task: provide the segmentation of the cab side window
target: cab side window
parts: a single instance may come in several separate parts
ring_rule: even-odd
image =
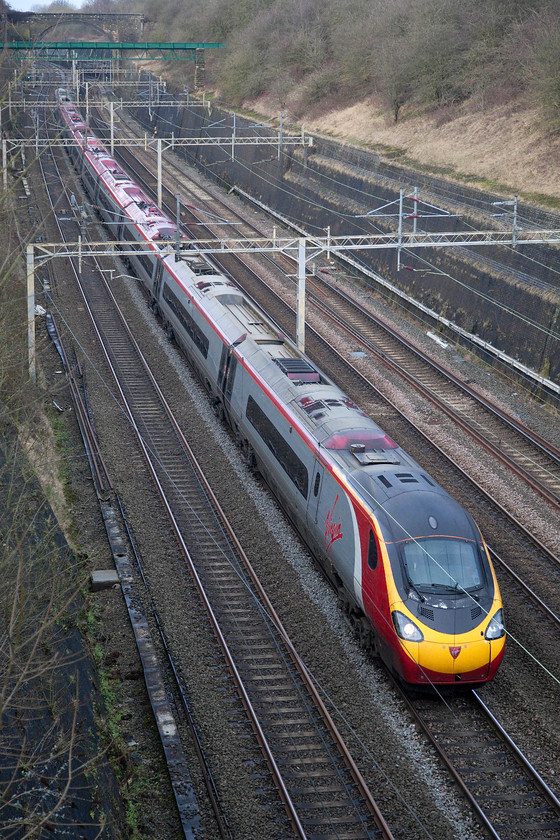
[[[370,530],[369,538],[368,553],[368,567],[373,570],[376,568],[378,560],[378,553],[377,544],[374,533]]]
[[[317,472],[315,479],[315,481],[313,491],[314,496],[317,497],[318,493],[319,493],[320,481],[320,477],[321,477],[319,472]]]

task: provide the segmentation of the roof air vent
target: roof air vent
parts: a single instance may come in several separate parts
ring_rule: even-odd
[[[304,359],[300,358],[277,358],[273,360],[287,376],[292,380],[297,380],[308,383],[318,383],[321,381],[319,372],[308,362]]]
[[[411,474],[407,473],[395,473],[395,477],[399,479],[403,483],[418,483],[417,479]]]

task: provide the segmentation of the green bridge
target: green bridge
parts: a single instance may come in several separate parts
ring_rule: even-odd
[[[48,60],[85,60],[116,59],[139,60],[164,60],[168,61],[185,60],[194,60],[200,50],[225,48],[225,44],[217,42],[183,43],[135,42],[87,42],[83,41],[67,42],[18,41],[12,42],[0,41],[0,49],[22,54],[26,58]]]

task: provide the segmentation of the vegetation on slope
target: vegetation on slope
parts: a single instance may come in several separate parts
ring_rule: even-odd
[[[207,54],[207,80],[228,102],[238,105],[263,94],[273,95],[281,109],[290,96],[290,110],[297,116],[314,109],[345,105],[371,96],[380,103],[395,122],[408,113],[474,100],[482,109],[521,96],[540,105],[543,118],[552,130],[560,130],[560,14],[557,0],[461,0],[297,0],[149,0],[93,0],[82,7],[84,11],[143,12],[151,22],[142,39],[168,41],[218,41],[227,43],[227,49]],[[50,8],[63,8],[67,3],[56,2]],[[172,68],[185,77],[185,67]]]

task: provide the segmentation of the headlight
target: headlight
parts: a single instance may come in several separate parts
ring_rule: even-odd
[[[495,640],[501,638],[505,633],[505,629],[503,621],[503,612],[501,607],[492,618],[487,627],[485,634],[485,639],[490,640]]]
[[[393,622],[398,636],[404,640],[418,642],[423,641],[423,634],[413,621],[399,611],[393,611],[392,616]]]

